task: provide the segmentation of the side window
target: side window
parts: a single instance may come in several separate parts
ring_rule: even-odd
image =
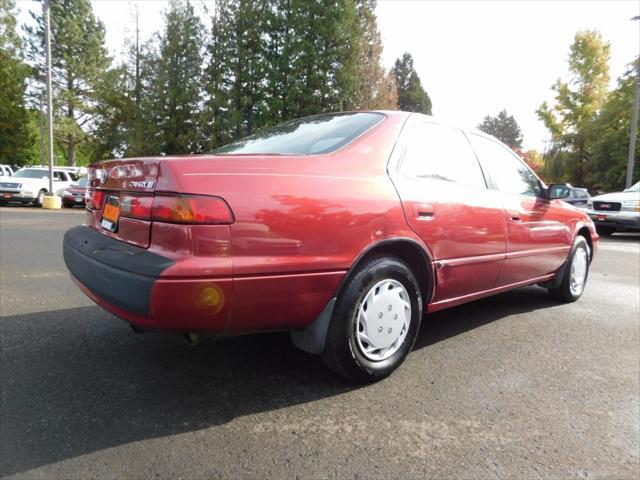
[[[462,131],[441,125],[427,123],[415,124],[412,129],[400,169],[404,175],[422,178],[427,178],[448,181],[475,187],[486,188],[486,184],[480,166],[471,146]]]
[[[59,171],[55,171],[53,172],[54,176],[54,180],[57,181],[65,181],[66,179],[63,172]]]
[[[530,169],[512,152],[500,144],[496,142],[481,136],[473,134],[471,137],[471,141],[476,152],[483,164],[487,168],[492,179],[496,183],[497,189],[505,193],[523,195],[536,197],[542,195],[542,189],[539,181]]]
[[[582,190],[575,190],[575,194],[577,198],[583,198],[581,199],[587,198],[587,194]]]

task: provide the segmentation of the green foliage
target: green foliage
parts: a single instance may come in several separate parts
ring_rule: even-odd
[[[15,30],[16,20],[14,12],[15,4],[13,0],[0,0],[0,164],[23,165],[29,162],[32,156],[31,148],[35,139],[31,125],[31,116],[25,105],[24,98],[27,78],[30,73],[30,68],[23,62],[22,53],[22,43]]]
[[[631,115],[633,103],[634,89],[636,78],[631,69],[627,74],[618,80],[618,87],[608,95],[600,111],[593,122],[592,129],[593,140],[589,162],[589,184],[601,186],[605,191],[613,191],[622,189],[625,184],[630,134]],[[637,180],[640,176],[640,165],[637,160],[640,156],[640,142],[637,141],[635,155],[636,160],[633,179]],[[640,139],[640,127],[637,134]]]
[[[98,84],[103,80],[111,61],[104,46],[105,34],[104,24],[94,17],[90,0],[50,0],[51,14],[52,77],[54,100],[54,137],[66,150],[66,158],[70,165],[76,165],[78,147],[91,139],[90,134],[98,124]],[[45,70],[44,19],[39,15],[33,15],[37,25],[34,29],[27,30],[30,36],[30,58],[37,71],[36,79],[42,82],[46,74]]]
[[[575,35],[573,43],[570,48],[569,62],[570,82],[557,81],[552,88],[556,92],[555,105],[549,106],[545,101],[537,111],[538,116],[549,130],[555,145],[552,162],[564,162],[563,169],[566,180],[577,186],[585,186],[588,177],[587,170],[593,138],[593,122],[606,97],[609,78],[608,64],[610,45],[604,42],[597,31],[580,31]],[[560,167],[554,167],[555,172],[560,171]],[[559,149],[563,151],[562,155],[558,154]]]
[[[522,134],[518,124],[513,116],[507,114],[506,109],[503,109],[496,117],[486,116],[481,124],[479,124],[477,128],[484,132],[493,136],[513,148],[515,147],[522,148]]]
[[[413,112],[417,112],[432,115],[432,104],[430,98],[427,93],[423,88],[419,77],[414,69],[412,56],[408,53],[404,53],[402,57],[396,60],[395,64],[392,71],[395,77],[398,95],[398,106],[400,110]]]

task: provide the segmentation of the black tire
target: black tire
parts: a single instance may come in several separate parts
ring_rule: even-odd
[[[377,256],[365,261],[352,273],[348,282],[343,288],[338,297],[330,324],[322,357],[326,365],[337,373],[357,383],[370,383],[383,379],[400,366],[413,347],[422,318],[422,294],[414,275],[408,265],[398,258],[391,256]],[[356,339],[357,315],[360,304],[371,289],[379,282],[386,279],[395,280],[401,284],[408,294],[411,311],[409,327],[403,341],[395,352],[389,357],[379,361],[374,361],[366,357],[361,350]]]
[[[73,208],[74,205],[71,203],[67,203],[63,202],[62,204],[64,208]]]
[[[562,278],[557,287],[548,288],[550,295],[556,299],[565,302],[575,302],[583,294],[588,278],[590,262],[590,250],[587,241],[583,236],[578,235],[574,241],[574,244],[562,270]],[[576,292],[571,285],[571,275],[572,267],[577,250],[583,250],[586,254],[587,261],[586,264],[586,271],[584,275],[584,282],[579,292]]]
[[[43,189],[39,191],[38,195],[34,201],[33,200],[33,205],[36,207],[42,207],[44,196],[46,192],[47,191]]]
[[[596,226],[596,229],[599,235],[605,236],[609,236],[615,233],[616,229],[615,227],[601,226]]]

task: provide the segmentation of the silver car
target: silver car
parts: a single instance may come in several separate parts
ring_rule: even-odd
[[[596,226],[598,233],[602,235],[611,235],[618,229],[625,229],[640,230],[640,181],[622,192],[610,193],[593,197],[588,200],[586,213],[590,216]]]

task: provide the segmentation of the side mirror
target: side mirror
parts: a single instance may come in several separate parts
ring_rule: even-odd
[[[571,187],[567,184],[553,184],[548,187],[547,191],[547,195],[549,200],[557,199],[561,199],[569,197],[571,192]]]

